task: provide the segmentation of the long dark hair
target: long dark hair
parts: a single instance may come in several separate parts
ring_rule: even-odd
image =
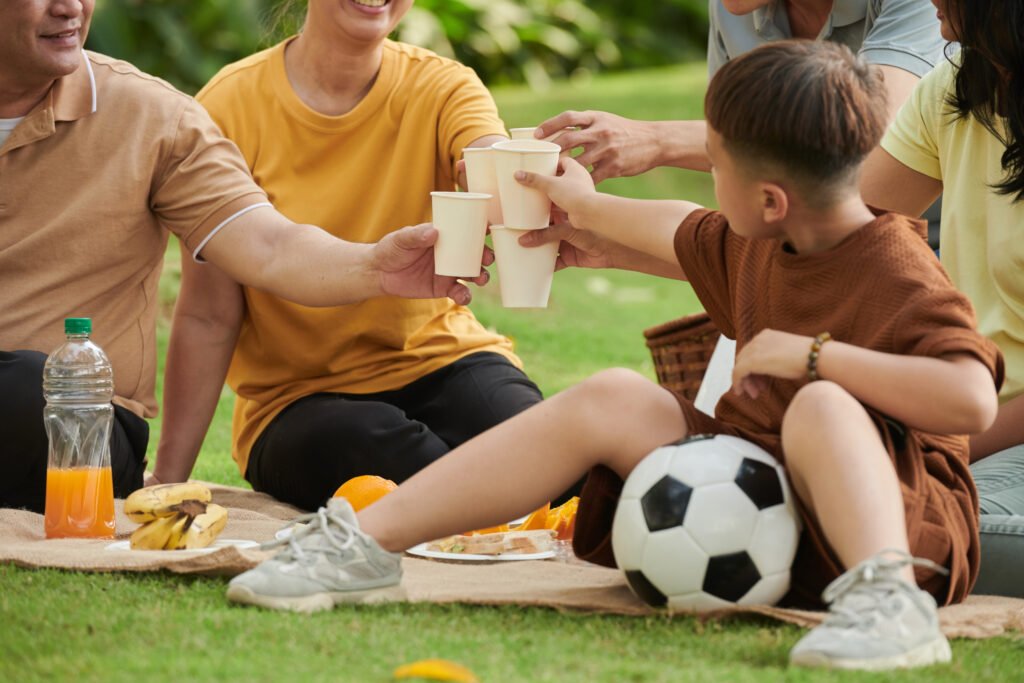
[[[1000,162],[1006,177],[992,187],[999,193],[1014,196],[1014,201],[1024,200],[1024,3],[1020,0],[948,0],[946,12],[951,20],[961,48],[955,82],[955,93],[950,95],[948,102],[962,119],[972,115],[1006,146]]]

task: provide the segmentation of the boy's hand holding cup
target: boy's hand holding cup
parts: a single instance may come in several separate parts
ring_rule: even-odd
[[[585,221],[581,220],[583,211],[596,193],[595,185],[590,175],[583,166],[570,157],[562,156],[559,160],[559,165],[562,171],[562,175],[543,175],[526,171],[517,171],[514,177],[519,184],[543,192],[555,206],[566,214],[569,222],[578,229],[586,229]]]

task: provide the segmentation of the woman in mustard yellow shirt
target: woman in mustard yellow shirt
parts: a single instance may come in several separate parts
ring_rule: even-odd
[[[252,487],[303,508],[316,509],[348,478],[373,473],[400,482],[466,440],[541,400],[539,389],[525,375],[508,339],[483,327],[468,309],[445,299],[408,301],[386,296],[343,307],[309,308],[236,283],[211,266],[185,264],[168,359],[164,426],[154,476],[159,481],[181,480],[190,472],[225,377],[236,393],[233,458]],[[223,69],[197,96],[226,135],[239,146],[253,174],[276,208],[297,222],[314,224],[353,242],[373,243],[396,226],[420,223],[430,218],[430,191],[455,188],[457,162],[466,146],[486,146],[506,135],[492,98],[471,69],[426,50],[386,39],[413,0],[310,0],[302,33]]]

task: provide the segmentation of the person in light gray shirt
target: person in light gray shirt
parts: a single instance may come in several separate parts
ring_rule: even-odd
[[[944,42],[940,34],[934,6],[925,0],[835,0],[831,10],[814,38],[844,44],[869,63],[899,69],[919,78],[932,69],[942,53]],[[710,0],[709,12],[708,66],[711,76],[728,60],[765,43],[797,37],[794,28],[799,31],[809,22],[805,33],[816,28],[813,11],[801,13],[803,5],[813,8],[815,3],[745,0]]]
[[[762,44],[792,38],[827,40],[842,43],[883,71],[887,90],[890,121],[920,78],[942,59],[944,44],[934,6],[926,0],[709,0],[708,66],[711,76],[728,60]],[[581,147],[585,150],[577,161],[591,168],[595,183],[610,177],[633,176],[662,165],[709,171],[706,149],[705,121],[638,121],[599,111],[566,111],[544,122],[535,133],[540,139],[571,126],[579,129],[562,133],[556,141],[566,150]]]

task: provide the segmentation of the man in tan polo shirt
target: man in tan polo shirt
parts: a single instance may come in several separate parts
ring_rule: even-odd
[[[437,234],[428,224],[396,231],[375,244],[346,243],[313,226],[294,224],[277,212],[253,180],[236,146],[224,138],[199,104],[162,81],[142,73],[129,64],[83,50],[95,0],[1,0],[0,5],[0,469],[0,506],[43,510],[48,445],[42,419],[41,373],[45,355],[61,343],[64,317],[92,317],[96,340],[113,362],[116,398],[111,450],[116,495],[123,496],[141,485],[149,429],[143,417],[155,417],[157,283],[170,231],[179,237],[195,258],[209,261],[238,281],[308,306],[336,306],[383,294],[422,298],[448,296],[463,304],[471,298],[467,288],[453,279],[433,276],[432,246]]]

